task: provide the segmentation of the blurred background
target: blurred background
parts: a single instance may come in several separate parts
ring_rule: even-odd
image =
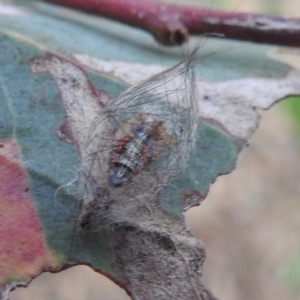
[[[252,138],[251,145],[240,154],[236,170],[231,174],[220,177],[212,187],[208,196],[201,206],[192,209],[186,213],[187,222],[194,234],[205,243],[207,258],[204,265],[204,282],[220,300],[300,300],[300,149],[300,102],[295,99],[289,99],[267,111],[262,113],[261,125]],[[19,288],[11,293],[10,300],[54,300],[81,300],[85,299],[118,300],[129,299],[125,292],[108,279],[85,266],[78,266],[56,274],[44,273],[31,282],[28,288]],[[177,1],[173,0],[168,2],[181,2],[220,8],[230,11],[242,11],[270,13],[300,18],[300,0],[234,0]],[[277,58],[293,64],[300,68],[300,58],[290,52],[276,54]]]

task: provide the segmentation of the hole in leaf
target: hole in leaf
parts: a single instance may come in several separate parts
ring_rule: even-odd
[[[128,300],[131,298],[121,288],[106,277],[93,271],[92,269],[86,266],[77,266],[58,273],[43,273],[32,281],[27,288],[22,287],[15,290],[10,293],[10,300],[54,300],[82,300],[86,299],[91,300]]]

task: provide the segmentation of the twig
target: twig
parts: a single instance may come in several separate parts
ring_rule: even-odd
[[[198,35],[202,34],[211,35],[217,35],[220,37],[262,43],[296,47],[300,47],[300,19],[292,18],[285,18],[277,16],[270,16],[259,14],[228,12],[189,6],[182,6],[155,2],[148,0],[43,0],[43,1],[57,4],[115,20],[150,32],[155,38],[159,42],[165,45],[179,45],[188,40],[190,34]]]

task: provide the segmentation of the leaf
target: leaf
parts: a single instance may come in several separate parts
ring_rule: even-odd
[[[203,78],[195,82],[195,92],[198,96],[197,108],[199,115],[199,122],[196,143],[188,165],[180,175],[158,194],[144,202],[132,201],[125,208],[122,201],[106,202],[112,226],[97,227],[92,230],[78,230],[79,216],[82,212],[75,184],[77,173],[81,170],[84,150],[89,142],[89,132],[95,118],[102,114],[106,104],[113,103],[110,97],[131,95],[132,91],[144,88],[146,78],[153,75],[160,67],[132,64],[140,60],[149,64],[161,59],[171,65],[175,63],[180,52],[157,48],[148,36],[139,31],[115,23],[68,12],[62,13],[44,5],[45,14],[38,11],[24,11],[24,15],[12,16],[0,15],[0,87],[1,141],[0,155],[2,172],[1,190],[2,220],[0,225],[1,243],[1,286],[10,288],[18,284],[24,284],[41,272],[47,270],[57,271],[79,263],[87,264],[110,277],[121,286],[135,299],[199,299],[215,299],[204,287],[201,278],[202,266],[205,256],[203,245],[192,236],[185,225],[182,211],[202,202],[210,185],[219,175],[229,173],[234,168],[239,151],[245,146],[257,126],[259,118],[253,107],[265,109],[286,96],[300,94],[300,86],[297,72],[290,72],[288,67],[265,56],[268,47],[249,46],[229,52],[217,52],[218,43],[210,42],[214,49],[201,49],[202,55],[214,51],[219,53],[199,62],[196,73]],[[167,83],[151,78],[155,85],[155,90],[148,89],[149,94],[170,91],[170,101],[176,101],[187,89],[179,89],[187,75],[183,71]],[[69,19],[74,16],[82,17],[80,24]],[[121,27],[123,39],[121,43],[117,32]],[[132,83],[137,85],[125,91]],[[171,73],[167,71],[167,79]]]

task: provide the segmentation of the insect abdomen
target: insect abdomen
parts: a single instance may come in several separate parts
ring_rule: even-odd
[[[132,173],[138,173],[146,162],[143,156],[144,156],[147,144],[147,140],[151,137],[147,134],[141,131],[137,131],[132,138],[121,141],[122,147],[118,146],[115,150],[116,154],[112,157],[113,167],[113,175],[110,176],[109,181],[110,184],[117,187],[123,184],[128,178]]]

